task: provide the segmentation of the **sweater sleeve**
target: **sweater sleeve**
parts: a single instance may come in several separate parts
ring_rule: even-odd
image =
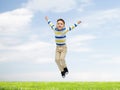
[[[76,27],[77,27],[78,24],[76,23],[72,25],[67,29],[70,31],[74,29]]]
[[[55,27],[53,23],[49,20],[48,21],[48,25],[52,28],[50,29],[55,30]]]
[[[76,23],[72,25],[67,28],[66,29],[64,33],[65,34],[70,31],[77,27],[79,25]]]

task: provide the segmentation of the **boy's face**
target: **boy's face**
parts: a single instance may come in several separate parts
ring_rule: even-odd
[[[63,21],[58,21],[56,27],[59,29],[57,30],[62,30],[64,28],[65,24],[64,25]]]

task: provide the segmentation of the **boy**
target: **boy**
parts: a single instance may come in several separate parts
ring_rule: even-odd
[[[54,24],[50,21],[48,17],[46,16],[45,18],[48,23],[50,26],[53,31],[54,29],[55,37],[56,45],[56,49],[55,60],[57,64],[59,69],[61,72],[62,77],[64,78],[67,73],[68,75],[68,71],[67,66],[65,61],[66,51],[67,53],[66,39],[66,34],[69,30],[70,31],[76,27],[78,27],[76,26],[82,22],[80,21],[79,21],[75,24],[71,26],[68,28],[65,27],[65,21],[63,19],[59,19],[58,18],[57,23],[55,27]]]

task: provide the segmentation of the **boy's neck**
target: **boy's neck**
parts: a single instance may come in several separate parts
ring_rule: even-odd
[[[59,31],[61,31],[65,30],[65,27],[61,29],[55,28]]]

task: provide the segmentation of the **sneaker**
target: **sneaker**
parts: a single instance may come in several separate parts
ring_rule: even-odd
[[[62,71],[61,74],[64,79],[65,77],[65,71]]]
[[[69,72],[66,66],[64,69],[65,74],[69,74],[67,73]]]

